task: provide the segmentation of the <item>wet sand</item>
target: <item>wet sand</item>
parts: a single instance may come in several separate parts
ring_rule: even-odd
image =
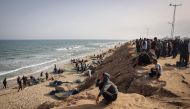
[[[116,101],[106,106],[102,101],[102,96],[99,104],[94,103],[97,95],[98,95],[98,88],[95,87],[93,78],[86,82],[87,83],[92,84],[79,94],[71,96],[63,100],[59,100],[47,94],[51,91],[55,89],[47,86],[50,81],[45,82],[35,86],[29,87],[17,93],[17,89],[7,89],[7,91],[0,91],[0,106],[4,109],[30,109],[34,108],[43,109],[47,109],[51,108],[58,109],[103,109],[103,108],[108,109],[190,109],[190,68],[175,68],[175,61],[179,60],[179,56],[173,60],[171,57],[161,58],[157,61],[163,66],[163,74],[159,80],[159,81],[155,80],[146,79],[142,78],[149,73],[151,67],[153,67],[153,64],[146,66],[138,66],[135,68],[131,67],[133,66],[132,60],[136,55],[135,48],[130,44],[126,44],[113,51],[113,53],[108,53],[107,56],[101,65],[98,66],[96,72],[95,76],[103,72],[107,72],[111,74],[111,79],[118,87],[120,92]],[[69,71],[62,75],[57,76],[57,80],[68,81],[72,82],[79,78],[83,80],[88,77],[78,74],[75,72]],[[162,86],[159,85],[163,82],[158,82],[161,81],[165,81],[166,84]],[[67,66],[68,69],[75,66],[71,64]],[[69,87],[76,87],[80,84],[74,84]],[[138,79],[140,81],[138,84]],[[170,64],[169,66],[166,64]]]
[[[16,80],[13,80],[14,84],[8,85],[10,86],[6,89],[1,89],[0,92],[0,107],[3,109],[35,109],[40,105],[45,102],[54,102],[59,101],[53,96],[48,95],[52,90],[56,90],[55,89],[54,87],[49,87],[49,82],[53,82],[50,80],[48,80],[39,84],[27,87],[22,90],[18,92],[18,86],[15,84],[14,83],[16,83]],[[74,70],[75,64],[71,64],[69,60],[69,62],[65,64],[61,63],[56,64],[58,69],[59,68],[66,70],[65,71],[65,72],[61,74],[51,74],[49,75],[50,79],[52,76],[55,80],[59,80],[65,82],[70,82],[73,84],[68,83],[62,85],[64,86],[65,85],[72,89],[73,88],[77,87],[79,84],[74,82],[77,80],[83,81],[89,76],[84,76],[84,74],[78,73]],[[86,54],[86,56],[75,57],[78,59],[79,58],[87,59],[89,61],[86,63],[92,63],[92,61],[90,58],[91,56],[103,53],[108,51],[108,48],[105,48],[100,51]],[[44,73],[44,79],[45,77],[45,72],[52,72],[53,70],[53,68],[49,68],[49,69],[43,71]],[[38,77],[40,76],[40,73],[35,73],[37,74],[32,74],[33,76]]]

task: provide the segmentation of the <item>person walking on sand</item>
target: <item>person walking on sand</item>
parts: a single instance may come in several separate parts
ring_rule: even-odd
[[[47,72],[45,73],[46,77],[46,80],[48,80],[49,76]]]
[[[41,72],[40,75],[40,77],[43,77],[43,72]]]
[[[3,81],[4,88],[8,87],[7,86],[7,81],[5,77]]]
[[[102,94],[103,98],[104,96],[105,104],[108,104],[116,100],[117,99],[118,91],[117,86],[110,81],[110,75],[107,73],[103,73],[101,76],[101,78],[97,80],[96,84],[97,88],[98,86],[100,91],[96,99],[96,101],[97,105],[99,101],[99,98]]]
[[[22,82],[20,76],[18,76],[17,80],[18,86],[19,84],[18,93],[21,89],[22,91]]]

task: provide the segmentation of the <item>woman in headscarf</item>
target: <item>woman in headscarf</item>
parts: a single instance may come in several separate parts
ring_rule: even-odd
[[[105,101],[106,101],[106,104],[111,103],[111,102],[116,100],[117,99],[118,91],[117,86],[110,81],[110,75],[108,73],[104,73],[100,76],[102,77],[96,81],[96,86],[99,87],[100,92],[99,93],[96,100],[96,104],[97,102],[98,104],[99,98],[101,95],[103,96]]]

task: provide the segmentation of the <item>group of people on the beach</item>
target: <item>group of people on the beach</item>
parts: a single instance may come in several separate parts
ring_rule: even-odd
[[[182,40],[178,38],[174,39],[164,40],[158,40],[156,36],[153,40],[144,38],[145,39],[138,39],[135,41],[136,47],[137,52],[139,53],[138,58],[135,58],[136,61],[134,67],[137,65],[147,65],[152,63],[155,65],[154,67],[150,69],[150,73],[148,74],[150,78],[156,77],[157,79],[160,78],[160,77],[162,73],[162,66],[158,63],[157,59],[158,59],[161,57],[168,57],[177,58],[175,57],[179,54],[180,55],[180,59],[178,63],[177,61],[176,64],[179,63],[179,67],[188,67],[190,50],[190,39],[186,39]],[[96,101],[98,104],[99,98],[102,95],[107,104],[108,103],[109,103],[116,100],[118,91],[117,87],[109,80],[110,76],[108,73],[103,73],[100,78],[96,81],[96,86],[98,86],[100,91],[99,95],[97,97]]]
[[[100,74],[97,80],[96,81],[96,87],[98,87],[100,91],[96,99],[96,103],[100,102],[99,101],[99,97],[102,96],[104,97],[104,102],[107,104],[111,103],[111,102],[116,100],[117,99],[118,91],[117,86],[113,83],[110,81],[110,76],[109,74],[105,72],[105,73]],[[77,72],[82,71],[80,72],[84,72],[86,70],[90,70],[90,75],[95,73],[96,66],[101,64],[103,60],[103,58],[106,54],[107,53],[104,53],[96,55],[95,54],[91,57],[92,61],[90,65],[86,65],[87,60],[79,59],[73,59],[72,58],[71,63],[75,63],[75,67]],[[113,51],[109,50],[108,49],[108,53],[110,53]]]
[[[28,77],[23,75],[22,77],[22,79],[19,75],[16,80],[18,85],[18,92],[24,88],[28,86],[35,85],[39,83],[40,78],[37,79],[33,76],[31,75],[28,79]],[[3,83],[3,88],[7,88],[7,80],[8,79],[4,78]],[[46,80],[48,80],[49,76],[48,72],[46,72],[45,75]],[[43,72],[41,72],[40,75],[41,78],[43,78]]]
[[[59,68],[58,70],[55,63],[54,65],[54,69],[53,73],[56,74],[60,74],[64,72],[64,70]]]
[[[87,67],[87,63],[86,65],[87,60],[80,59],[82,60],[78,59],[74,59],[73,63],[75,63],[75,67],[77,72],[79,72],[84,73],[82,72],[86,71]]]
[[[190,41],[189,39],[185,39],[183,40],[179,38],[174,39],[160,40],[156,37],[152,40],[153,39],[145,39],[147,38],[141,39],[136,39],[135,43],[136,45],[136,50],[139,54],[133,67],[136,67],[136,65],[147,65],[152,63],[155,64],[155,67],[150,70],[149,76],[151,77],[155,77],[159,78],[162,72],[162,68],[160,64],[156,61],[161,57],[164,57],[162,58],[169,57],[176,58],[176,57],[179,53],[180,57],[180,60],[176,62],[176,66],[181,67],[188,67],[189,58],[190,50]]]
[[[143,38],[145,39],[139,38],[141,39],[136,39],[135,44],[136,42],[136,51],[139,53],[143,54],[144,56],[146,55],[151,58],[151,53],[156,56],[153,58],[159,59],[161,57],[166,58],[164,57],[169,57],[176,58],[176,57],[179,53],[180,57],[180,60],[177,62],[177,66],[182,67],[188,67],[189,58],[190,50],[190,39],[183,39],[183,40],[179,38],[173,39],[168,39],[166,40],[162,39],[157,39],[157,37],[156,36],[153,40],[151,39]],[[150,63],[149,61],[148,63]]]
[[[150,69],[150,73],[147,75],[151,78],[152,78],[156,77],[157,79],[161,77],[162,71],[162,66],[158,63],[157,59],[161,57],[165,58],[166,57],[170,57],[175,58],[179,53],[180,57],[179,64],[180,67],[188,67],[189,58],[190,50],[190,40],[186,39],[182,40],[178,38],[174,39],[163,40],[157,39],[157,37],[153,38],[155,39],[146,39],[148,38],[140,39],[136,39],[134,44],[136,44],[136,50],[138,54],[138,57],[134,59],[135,63],[133,67],[135,67],[138,65],[145,65],[152,64],[152,62],[155,66],[154,67]],[[99,93],[96,99],[96,103],[100,102],[99,101],[99,96],[103,96],[106,103],[107,104],[111,103],[111,102],[116,100],[118,95],[118,90],[116,85],[110,81],[110,76],[109,74],[105,72],[106,73],[101,73],[96,81],[96,85],[99,89]],[[92,65],[87,65],[88,60],[80,59],[71,59],[71,63],[74,63],[76,71],[79,72],[83,73],[85,71],[90,70],[94,72],[95,72],[95,67],[91,66]],[[37,84],[38,81],[32,76],[31,75],[29,80],[25,75],[21,79],[18,75],[17,81],[18,87],[19,85],[18,91],[22,90],[24,86],[25,87],[31,83]],[[91,64],[95,64],[100,65],[103,60],[104,55],[105,57],[105,52],[101,54],[96,56],[94,55],[92,58],[92,60],[98,60],[98,62],[95,62]],[[55,65],[53,71],[53,73],[58,74],[63,73],[63,70],[59,69],[58,70],[55,63]],[[4,88],[8,87],[7,86],[7,82],[6,77],[3,81]],[[45,76],[46,80],[48,80],[49,76],[49,75],[46,71]],[[40,75],[41,79],[43,76],[43,72],[41,72]],[[109,50],[108,52],[113,52]]]

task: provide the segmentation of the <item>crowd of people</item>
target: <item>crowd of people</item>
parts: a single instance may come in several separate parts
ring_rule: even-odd
[[[155,77],[159,78],[162,72],[162,68],[160,64],[158,63],[157,59],[159,59],[161,57],[165,58],[168,57],[176,58],[176,57],[179,53],[180,57],[179,61],[176,62],[176,66],[179,67],[185,67],[187,68],[189,63],[190,45],[190,40],[188,39],[183,39],[185,40],[179,39],[181,38],[163,40],[157,39],[157,37],[156,36],[153,40],[144,38],[145,39],[136,39],[135,43],[136,45],[136,50],[139,54],[135,61],[135,63],[133,67],[135,67],[138,65],[147,65],[152,63],[156,65],[155,66],[154,68],[151,68],[149,75],[151,77]]]
[[[37,84],[41,81],[43,81],[42,77],[43,79],[43,72],[40,73],[40,78],[37,78],[37,79],[33,76],[31,75],[28,79],[28,77],[23,75],[22,77],[22,79],[19,75],[16,80],[18,85],[18,92],[24,88],[28,86],[36,85]],[[8,79],[4,78],[3,83],[3,88],[7,88],[7,80]],[[45,79],[48,80],[49,79],[49,75],[47,71],[45,74]]]
[[[145,39],[147,38],[141,39],[136,39],[136,51],[139,53],[148,53],[152,51],[153,51],[153,54],[155,54],[155,58],[158,59],[161,57],[166,58],[164,57],[169,57],[176,58],[176,57],[179,53],[180,57],[180,58],[178,62],[176,62],[179,67],[188,67],[189,58],[190,50],[190,40],[188,39],[183,39],[185,40],[179,39],[181,38],[163,40],[157,39],[157,37],[156,36],[153,40],[151,39]]]
[[[136,50],[138,54],[138,58],[135,58],[135,63],[133,67],[135,67],[138,65],[143,65],[154,64],[154,67],[150,69],[150,73],[147,75],[151,78],[157,77],[155,78],[159,79],[162,73],[163,73],[162,68],[162,67],[158,62],[157,58],[158,59],[161,57],[165,58],[168,57],[176,58],[179,53],[180,57],[180,58],[178,62],[176,62],[176,65],[182,67],[188,67],[189,62],[190,46],[190,40],[188,39],[180,40],[182,39],[177,38],[173,40],[174,39],[161,40],[156,37],[153,39],[145,39],[147,38],[141,39],[136,39],[136,40],[134,44],[136,44]],[[111,103],[111,102],[116,100],[118,95],[118,90],[116,85],[110,81],[110,75],[107,73],[103,73],[97,78],[96,85],[100,91],[96,99],[96,103],[100,102],[99,101],[99,96],[103,96],[106,103],[107,104]],[[88,70],[92,71],[92,69],[95,73],[95,69],[93,66],[87,65],[88,60],[80,59],[72,59],[71,62],[75,64],[75,68],[77,72],[79,72],[83,73],[83,72]],[[17,81],[18,87],[19,85],[18,91],[20,91],[21,90],[32,82],[37,84],[38,81],[32,76],[31,75],[29,80],[25,75],[21,79],[18,75]],[[98,61],[97,63],[93,61],[92,60],[92,64],[101,64],[101,60],[102,61],[105,54],[101,54],[101,55],[94,56]],[[53,73],[63,73],[63,70],[59,69],[58,70],[55,63]],[[6,77],[3,81],[4,88],[8,87],[7,86],[7,82]],[[46,80],[48,80],[49,76],[47,72],[46,71],[45,76]],[[41,79],[43,76],[43,72],[41,72],[40,75]]]
[[[58,70],[55,63],[54,67],[54,69],[53,73],[56,74],[60,74],[64,72],[64,70],[59,68]]]

